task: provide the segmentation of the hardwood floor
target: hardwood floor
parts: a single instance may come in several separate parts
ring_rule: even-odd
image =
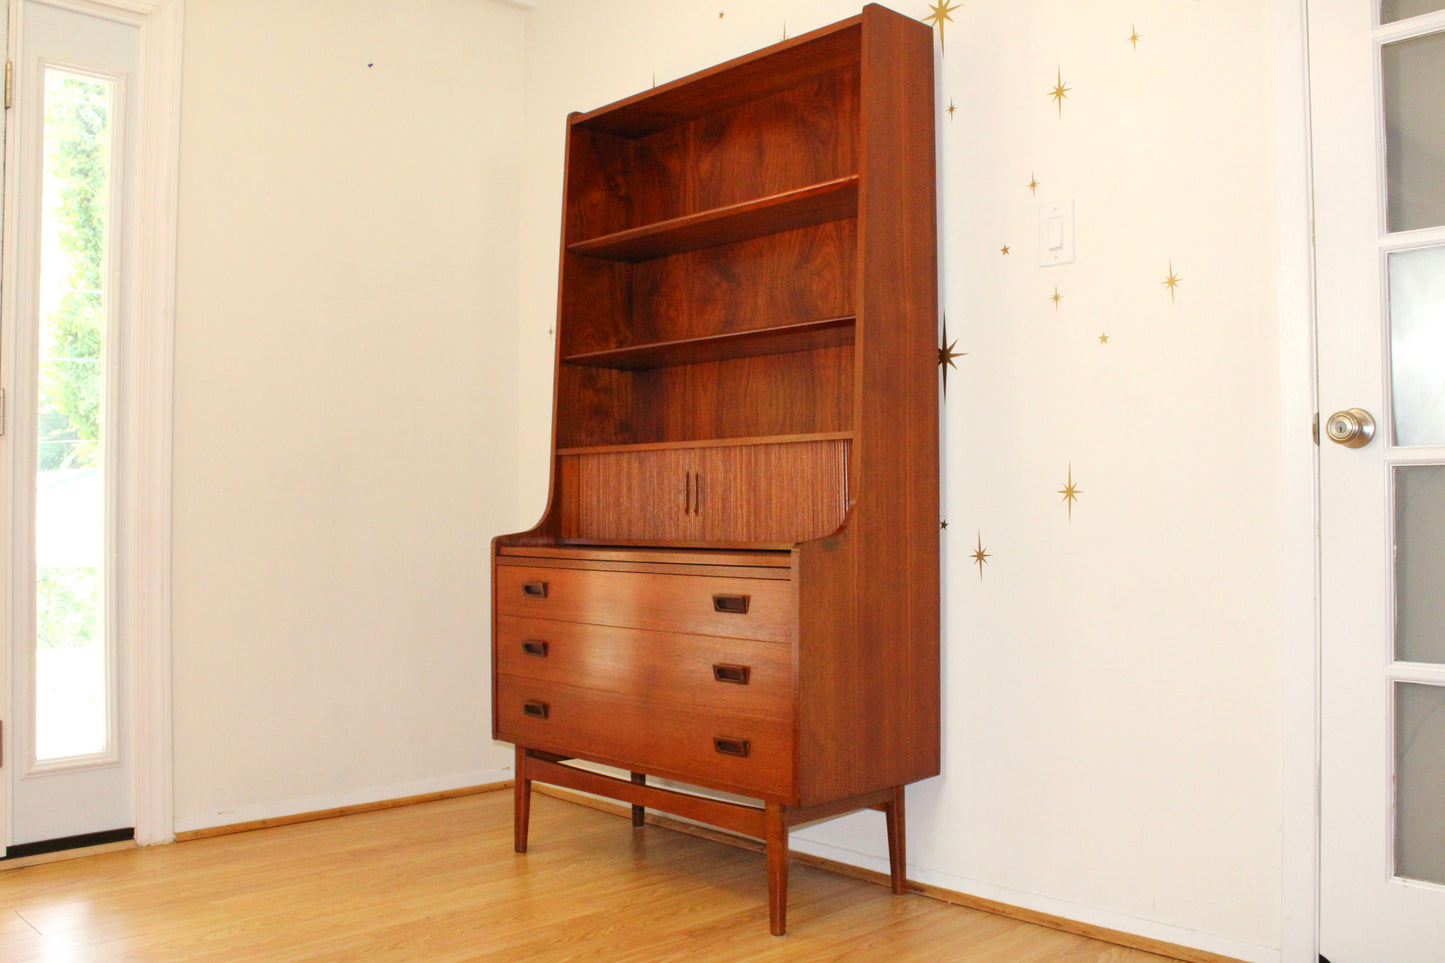
[[[913,895],[894,898],[886,887],[793,863],[787,937],[769,936],[765,866],[760,854],[655,826],[635,831],[625,819],[545,796],[534,796],[530,853],[512,853],[511,793],[494,793],[28,867],[0,873],[0,958],[10,963],[30,961],[377,961],[737,961],[998,961],[1002,963],[1143,963],[1167,959]]]

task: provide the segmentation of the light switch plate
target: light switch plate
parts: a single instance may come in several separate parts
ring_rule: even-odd
[[[1075,262],[1075,228],[1074,199],[1040,204],[1039,213],[1039,246],[1041,267]]]

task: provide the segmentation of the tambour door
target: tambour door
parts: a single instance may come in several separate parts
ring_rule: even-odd
[[[788,544],[824,537],[840,528],[848,506],[848,440],[842,438],[800,442],[696,448],[693,488],[700,536],[706,542]]]
[[[697,517],[693,511],[692,449],[666,448],[566,455],[560,458],[563,484],[562,534],[564,538],[624,542],[684,542],[697,540]]]

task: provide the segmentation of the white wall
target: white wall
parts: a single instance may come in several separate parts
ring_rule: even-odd
[[[175,811],[179,830],[456,786],[496,777],[511,755],[490,742],[488,540],[516,516],[516,280],[523,11],[477,0],[247,0],[187,0],[186,17],[175,397],[174,653]]]
[[[914,879],[1248,959],[1277,960],[1281,926],[1281,458],[1269,6],[1250,0],[1179,4],[1024,2],[956,5],[938,52],[939,112],[942,303],[959,352],[945,407],[945,775],[909,790],[910,874]],[[737,0],[703,2],[539,0],[528,24],[519,350],[522,526],[536,520],[545,503],[564,118],[782,38],[858,12],[857,0]],[[795,846],[881,868],[882,820],[865,814],[799,833]],[[1037,206],[1065,198],[1078,204],[1077,263],[1038,267]],[[1070,515],[1060,492],[1070,474],[1080,493]],[[1048,95],[1060,76],[1069,89],[1061,109]],[[971,557],[980,543],[989,554],[981,574]],[[922,19],[930,4],[900,5]]]

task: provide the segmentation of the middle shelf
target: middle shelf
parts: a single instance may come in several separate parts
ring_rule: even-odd
[[[860,177],[854,174],[795,190],[653,223],[571,243],[566,247],[570,253],[617,261],[638,262],[699,249],[723,245],[779,232],[857,216]]]
[[[683,339],[647,343],[606,350],[571,354],[562,359],[565,364],[626,370],[641,370],[727,360],[738,358],[818,349],[854,344],[856,317],[845,316]]]

